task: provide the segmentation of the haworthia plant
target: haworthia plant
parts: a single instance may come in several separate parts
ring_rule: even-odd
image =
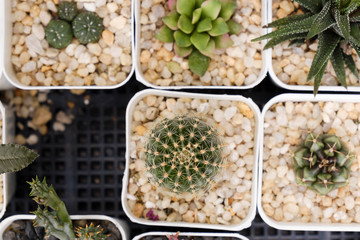
[[[168,0],[168,6],[171,11],[163,20],[165,25],[155,34],[155,38],[163,42],[174,42],[174,49],[177,56],[182,57],[189,57],[189,66],[191,71],[200,76],[204,75],[208,68],[210,60],[215,54],[215,49],[222,49],[232,46],[233,42],[230,38],[230,34],[238,34],[241,30],[241,26],[233,20],[231,18],[236,9],[236,0]]]
[[[300,5],[304,13],[299,15],[292,15],[275,21],[264,27],[271,28],[277,28],[275,31],[255,39],[252,41],[258,41],[266,39],[270,39],[265,46],[265,49],[273,47],[282,42],[290,40],[290,44],[302,43],[315,40],[319,40],[318,48],[313,60],[310,70],[308,74],[307,81],[314,80],[314,95],[318,92],[319,87],[328,63],[330,61],[335,71],[338,81],[342,86],[347,87],[345,69],[345,65],[359,79],[359,74],[355,62],[351,55],[352,51],[348,51],[349,48],[355,51],[359,57],[360,53],[360,0],[293,0]]]
[[[35,152],[23,146],[14,144],[1,144],[0,147],[0,173],[6,173],[15,172],[20,170],[26,167],[34,161],[39,155]]]

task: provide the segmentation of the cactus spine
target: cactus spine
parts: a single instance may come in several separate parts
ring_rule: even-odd
[[[210,186],[222,163],[222,146],[216,130],[198,118],[187,117],[183,116],[178,116],[173,119],[166,119],[162,121],[153,129],[149,138],[146,148],[146,165],[147,171],[151,173],[155,184],[167,188],[172,192],[178,194],[185,192],[190,192],[195,193],[200,190],[203,190]]]

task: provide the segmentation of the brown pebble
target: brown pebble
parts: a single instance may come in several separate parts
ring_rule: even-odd
[[[34,125],[40,127],[38,126],[44,125],[50,121],[52,117],[52,112],[51,114],[50,110],[48,106],[39,106],[41,107],[37,108],[34,114],[34,116],[32,120],[32,122]]]
[[[139,218],[141,217],[144,211],[145,207],[144,205],[140,203],[136,203],[133,209],[132,210],[134,215]]]
[[[102,36],[104,40],[105,43],[110,46],[113,45],[114,41],[114,35],[111,31],[107,30],[104,30],[102,34]]]

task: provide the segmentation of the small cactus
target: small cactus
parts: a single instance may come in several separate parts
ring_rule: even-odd
[[[318,135],[311,133],[307,136],[303,145],[294,153],[292,158],[295,172],[296,174],[296,181],[298,184],[306,186],[310,189],[322,195],[325,195],[331,191],[348,184],[348,180],[350,173],[350,169],[351,163],[354,158],[353,154],[349,152],[341,141],[336,135],[328,134],[322,134]]]
[[[47,26],[46,25],[45,33],[46,39],[49,44],[53,47],[59,49],[65,48],[66,47],[71,43],[73,36],[71,28],[71,25],[67,22],[63,20],[51,20]]]
[[[72,27],[74,34],[74,36],[78,39],[80,43],[85,44],[86,44],[99,41],[101,35],[104,29],[103,22],[102,24],[102,20],[96,13],[90,12],[80,12],[75,18],[72,23]]]
[[[58,9],[58,17],[63,20],[65,20],[71,22],[76,16],[78,12],[78,10],[75,2],[70,2],[67,1],[60,3]]]
[[[92,223],[90,225],[86,225],[86,227],[84,228],[80,227],[76,228],[76,234],[79,239],[84,240],[103,240],[107,239],[108,235],[102,233],[103,230],[100,225],[96,226]]]
[[[210,186],[222,163],[222,146],[218,136],[217,131],[198,118],[181,116],[178,116],[173,119],[166,119],[162,121],[153,129],[150,136],[145,150],[147,171],[151,173],[155,184],[167,188],[172,192],[178,194],[185,192],[195,193],[200,190],[204,190]]]

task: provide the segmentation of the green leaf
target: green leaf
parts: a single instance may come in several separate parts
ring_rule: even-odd
[[[228,26],[229,30],[229,34],[232,35],[232,34],[236,34],[236,35],[240,33],[242,29],[242,26],[233,20],[230,20],[226,22]]]
[[[229,36],[228,34],[224,34],[226,35],[223,35],[215,37],[214,36],[215,46],[218,50],[219,49],[224,49],[229,47],[232,46],[233,42]]]
[[[191,34],[192,30],[193,32],[194,26],[191,21],[190,18],[185,15],[181,15],[179,18],[178,23],[178,28],[183,31],[183,32],[187,34]]]
[[[322,1],[320,0],[293,0],[296,2],[300,5],[313,13],[315,13],[319,12],[322,6]]]
[[[193,11],[195,7],[195,0],[177,0],[176,6],[177,12],[181,14],[182,15],[192,16]]]
[[[170,13],[165,17],[163,19],[164,24],[170,28],[170,29],[175,31],[176,30],[178,29],[178,22],[180,15],[176,12],[172,12]]]
[[[30,164],[35,161],[35,160],[39,155],[35,152],[29,149],[24,146],[13,144],[1,144],[0,147],[0,173],[5,173],[16,172],[21,170],[26,167]]]
[[[192,18],[192,24],[195,24],[200,20],[201,16],[202,10],[203,9],[199,8],[195,10],[194,10]]]
[[[211,19],[211,20],[215,20],[218,16],[220,12],[221,8],[221,4],[219,0],[205,0],[207,1],[203,2],[201,6],[202,10],[202,15]]]
[[[196,50],[195,50],[190,54],[189,59],[189,67],[191,71],[199,76],[203,76],[206,72],[208,68],[210,62],[210,58],[206,56],[205,56],[198,51]]]
[[[298,39],[290,40],[290,44],[289,42],[288,47],[295,46],[302,46],[300,45],[304,44],[305,40],[304,40],[305,38],[306,37]]]
[[[196,8],[201,8],[202,3],[206,0],[196,0],[196,5],[195,3]]]
[[[316,76],[314,78],[314,90],[313,90],[315,97],[318,92],[318,90],[320,86],[322,78],[325,72],[326,68],[327,65],[325,64],[320,70]]]
[[[207,46],[210,39],[210,36],[206,33],[202,33],[194,32],[190,38],[191,43],[199,50],[204,50]]]
[[[168,8],[171,10],[169,11],[173,11],[176,10],[176,6],[177,0],[168,0]]]
[[[288,16],[277,20],[272,22],[267,25],[264,26],[264,28],[273,28],[277,27],[286,26],[293,23],[293,22],[297,22],[305,19],[311,16],[314,16],[310,13],[304,13],[306,14],[294,15]]]
[[[360,7],[359,9],[355,11],[355,12],[351,14],[350,19],[351,22],[360,22]]]
[[[212,29],[212,25],[211,20],[210,18],[206,18],[202,20],[201,20],[197,26],[196,31],[201,32],[206,32],[211,30]]]
[[[174,36],[173,38],[174,31],[169,28],[165,25],[155,34],[155,38],[161,41],[166,43],[170,42],[174,42]]]
[[[356,64],[352,56],[350,55],[348,55],[342,52],[344,60],[344,61],[346,65],[349,69],[356,77],[357,78],[359,79],[359,74],[357,69]]]
[[[175,54],[179,57],[184,57],[182,58],[189,56],[193,50],[193,46],[187,47],[180,47],[176,45],[178,44],[175,44],[174,47]]]
[[[225,20],[226,21],[228,21],[232,16],[235,11],[237,6],[236,7],[236,2],[232,0],[221,0],[221,8],[219,16]]]
[[[338,26],[342,34],[346,41],[349,41],[350,33],[350,24],[349,15],[341,15],[340,11],[336,9],[335,10],[335,19]]]
[[[191,46],[190,35],[188,35],[179,30],[174,33],[174,38],[177,46],[178,45],[180,47],[187,47]]]
[[[210,39],[210,40],[207,47],[204,50],[200,51],[202,54],[211,58],[214,57],[215,53],[215,41],[212,39]]]
[[[213,28],[208,32],[210,36],[219,36],[225,34],[229,32],[229,28],[225,21],[221,18],[219,18],[212,22]]]
[[[346,89],[347,87],[346,80],[345,63],[343,57],[343,53],[342,49],[338,45],[335,49],[330,59],[335,72],[338,79],[342,86],[344,86]]]
[[[315,15],[316,17],[313,22],[307,36],[307,40],[315,36],[331,27],[336,24],[336,23],[332,17],[330,9],[331,5],[331,1],[328,1],[325,5],[321,12],[319,14]]]
[[[355,44],[360,47],[360,32],[359,25],[355,23],[352,23],[350,26],[350,35],[349,40]]]
[[[305,33],[294,33],[296,34],[291,34],[278,37],[275,37],[268,41],[266,45],[265,44],[264,49],[268,49],[273,47],[278,44],[288,40],[301,40],[301,43],[304,43],[306,35],[308,35]]]

